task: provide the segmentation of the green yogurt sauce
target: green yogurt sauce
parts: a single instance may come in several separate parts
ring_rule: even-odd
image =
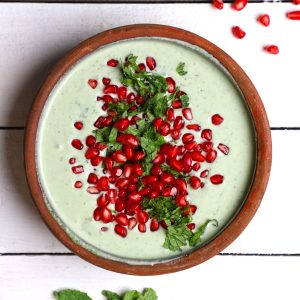
[[[91,195],[86,192],[86,176],[95,170],[84,158],[84,152],[75,149],[70,145],[71,139],[78,138],[84,141],[94,128],[93,123],[102,112],[100,103],[95,100],[98,95],[102,94],[102,76],[111,78],[113,84],[120,84],[120,72],[114,68],[108,67],[105,63],[112,58],[123,60],[130,52],[138,56],[138,61],[144,61],[146,56],[153,56],[156,60],[158,73],[173,77],[179,87],[189,95],[194,118],[190,123],[198,123],[203,128],[211,128],[213,132],[213,140],[214,144],[223,143],[231,147],[228,157],[218,151],[218,158],[213,164],[201,163],[201,170],[209,169],[211,175],[218,173],[224,175],[224,182],[220,185],[212,185],[207,177],[204,189],[196,190],[189,189],[188,200],[199,207],[193,219],[197,226],[209,219],[217,219],[219,227],[209,226],[203,236],[200,246],[209,241],[227,225],[241,207],[251,184],[255,168],[256,152],[255,132],[252,120],[242,95],[231,77],[217,61],[203,50],[185,43],[172,40],[153,38],[139,38],[120,42],[102,47],[80,60],[57,84],[44,107],[38,128],[37,143],[37,170],[40,182],[48,208],[70,237],[78,244],[101,256],[134,264],[149,263],[170,260],[193,250],[186,246],[182,252],[174,253],[162,247],[165,237],[164,229],[152,233],[148,228],[146,233],[141,233],[135,228],[128,232],[127,238],[122,238],[114,233],[113,224],[105,224],[110,229],[104,233],[100,229],[104,224],[93,220],[93,212],[96,206],[97,195]],[[69,157],[76,157],[76,165],[84,165],[85,173],[78,175],[73,174],[68,161]],[[211,116],[217,112],[224,117],[224,122],[218,126],[211,125]],[[175,70],[179,62],[185,62],[185,68],[189,73],[180,77]],[[95,89],[91,89],[86,82],[89,78],[97,79],[100,85]],[[84,123],[83,129],[79,131],[74,128],[73,123],[80,120]],[[81,189],[76,189],[72,186],[77,179],[85,183]],[[100,176],[101,171],[99,166],[96,173]]]

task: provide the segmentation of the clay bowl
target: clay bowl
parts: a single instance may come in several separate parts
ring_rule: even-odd
[[[34,201],[43,219],[53,233],[63,244],[80,257],[93,264],[112,271],[137,275],[154,275],[174,272],[186,269],[201,263],[218,254],[238,237],[251,220],[259,206],[267,185],[271,166],[271,136],[267,116],[259,95],[252,83],[245,73],[232,58],[219,48],[205,39],[187,31],[169,26],[143,24],[116,28],[96,35],[83,42],[68,53],[58,62],[42,86],[33,104],[26,128],[25,143],[25,167],[28,184]],[[92,52],[100,46],[118,41],[138,37],[163,37],[183,41],[200,47],[217,59],[229,72],[235,80],[247,103],[252,116],[256,133],[257,155],[256,168],[253,181],[246,199],[234,218],[223,231],[207,244],[186,255],[167,262],[150,265],[133,265],[104,258],[96,255],[79,245],[73,242],[47,209],[38,180],[36,168],[36,145],[37,129],[42,110],[47,99],[53,88],[63,74],[69,70],[78,60]]]

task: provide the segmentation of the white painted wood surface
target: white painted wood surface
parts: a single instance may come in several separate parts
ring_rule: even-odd
[[[300,65],[299,52],[300,22],[290,21],[285,18],[285,12],[296,9],[293,4],[269,3],[249,4],[244,11],[237,13],[226,5],[223,11],[213,10],[209,4],[131,4],[40,4],[0,3],[0,127],[13,126],[24,126],[28,110],[39,85],[52,64],[64,53],[79,42],[94,34],[116,26],[137,23],[162,23],[179,27],[192,31],[210,40],[225,50],[244,68],[256,86],[264,101],[272,127],[300,126],[299,75]],[[205,297],[231,299],[299,299],[298,281],[300,265],[300,256],[218,256],[199,266],[176,274],[152,277],[135,277],[112,273],[90,265],[75,256],[17,256],[12,253],[70,252],[55,239],[41,220],[31,200],[26,185],[22,162],[22,130],[8,130],[0,129],[0,248],[0,300],[14,299],[33,300],[52,299],[51,291],[64,287],[72,287],[87,291],[96,299],[101,299],[100,290],[109,289],[120,291],[130,288],[140,289],[150,286],[158,290],[161,300],[201,299]],[[270,182],[263,202],[252,222],[238,239],[224,251],[225,253],[264,254],[300,254],[298,213],[300,209],[299,198],[299,175],[300,158],[297,152],[300,147],[300,130],[273,131],[273,165]],[[233,38],[230,31],[231,25],[239,25],[247,31],[247,37],[241,41]],[[267,43],[279,44],[281,53],[277,56],[270,56],[260,49]],[[266,29],[255,22],[259,13],[270,13],[272,26]]]

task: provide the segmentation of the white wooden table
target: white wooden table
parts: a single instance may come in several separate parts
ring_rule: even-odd
[[[223,11],[215,10],[208,4],[40,4],[0,3],[0,200],[0,300],[37,300],[52,299],[51,291],[65,287],[81,289],[88,292],[94,299],[101,299],[100,290],[107,289],[121,291],[131,288],[153,287],[158,292],[160,300],[203,299],[232,299],[299,299],[300,251],[299,225],[300,197],[299,171],[300,161],[300,92],[300,21],[290,21],[285,18],[286,11],[300,9],[294,5],[286,3],[263,3],[249,4],[245,10],[240,12],[232,11],[227,3]],[[91,265],[70,253],[49,231],[41,220],[30,198],[25,181],[23,166],[22,143],[25,120],[35,93],[52,64],[69,49],[88,37],[109,28],[132,23],[162,23],[184,28],[205,37],[225,50],[244,68],[256,86],[264,102],[272,128],[273,148],[273,166],[268,188],[260,208],[253,220],[241,236],[220,255],[199,266],[175,274],[150,277],[136,277],[113,273]],[[230,29],[234,25],[240,25],[248,32],[245,40],[238,40],[232,37]],[[256,23],[255,19],[259,13],[268,13],[271,17],[271,25],[268,29]],[[274,56],[264,53],[261,48],[268,43],[280,45],[280,55]]]

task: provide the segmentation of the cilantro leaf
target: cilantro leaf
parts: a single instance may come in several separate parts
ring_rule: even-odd
[[[93,130],[93,132],[95,135],[97,141],[101,143],[104,142],[108,142],[109,136],[111,131],[111,127],[104,127],[104,128]]]
[[[102,290],[102,295],[106,297],[107,299],[108,300],[122,300],[122,297],[115,293],[111,291],[106,290]]]
[[[181,95],[180,98],[182,105],[183,109],[184,108],[189,106],[189,99],[188,95],[184,94],[186,95]]]
[[[108,142],[112,143],[116,142],[117,134],[118,134],[118,130],[114,127],[112,127],[110,133],[108,137]]]
[[[185,64],[184,62],[181,62],[177,65],[176,69],[177,73],[181,76],[183,76],[187,74],[187,71],[184,70]]]
[[[129,109],[129,105],[124,101],[118,101],[116,102],[109,102],[108,105],[108,109],[113,111],[117,113],[118,115],[122,115]],[[126,117],[125,115],[124,117]]]
[[[143,294],[144,300],[157,300],[158,298],[156,292],[151,288],[145,288],[143,292]]]
[[[163,247],[172,251],[182,251],[182,247],[187,245],[187,241],[191,238],[192,234],[192,232],[187,228],[186,224],[179,224],[181,225],[173,226],[175,225],[168,226],[166,236],[165,243],[164,241]]]
[[[201,225],[199,227],[196,231],[191,237],[189,240],[189,244],[191,247],[196,245],[199,242],[201,242],[201,237],[204,233],[209,223],[210,223],[217,228],[218,224],[217,220],[213,219],[210,219],[206,221]]]
[[[87,294],[78,290],[69,289],[66,289],[62,290],[53,292],[54,297],[58,300],[93,300]],[[117,300],[119,299],[114,299]]]
[[[141,295],[138,291],[134,290],[130,291],[129,291],[124,294],[123,299],[124,300],[137,300],[141,299],[141,297],[140,299]]]

